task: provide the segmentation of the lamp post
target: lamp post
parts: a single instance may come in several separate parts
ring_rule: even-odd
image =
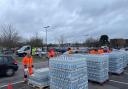
[[[46,40],[45,38],[46,44],[46,52],[48,52],[48,50],[47,39],[48,37],[47,36],[48,28],[51,26],[48,26],[44,27],[46,34]]]

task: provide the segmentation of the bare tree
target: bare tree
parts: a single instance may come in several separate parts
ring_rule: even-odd
[[[38,33],[36,33],[30,38],[31,39],[27,41],[27,44],[31,45],[33,47],[43,47],[43,38],[39,37]]]
[[[14,25],[9,24],[7,25],[2,25],[1,28],[1,32],[0,36],[1,40],[1,45],[2,47],[11,48],[16,47],[18,43],[19,43],[21,38],[18,33],[13,26]]]
[[[59,35],[61,36],[57,39],[58,41],[58,43],[60,47],[63,47],[65,42],[66,42],[66,40],[64,36],[65,35]]]
[[[97,39],[91,38],[89,38],[85,41],[85,45],[88,47],[98,47],[99,45],[99,40]]]

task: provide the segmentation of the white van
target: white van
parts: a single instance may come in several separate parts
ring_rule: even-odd
[[[27,45],[22,47],[18,50],[17,51],[17,55],[20,57],[24,57],[27,53],[27,51],[30,51],[31,53],[31,46],[29,45]]]

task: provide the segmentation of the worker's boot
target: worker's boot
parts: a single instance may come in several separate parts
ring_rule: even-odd
[[[27,83],[28,81],[27,75],[24,75],[24,83]]]

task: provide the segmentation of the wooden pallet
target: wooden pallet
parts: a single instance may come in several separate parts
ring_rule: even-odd
[[[109,79],[103,82],[101,82],[90,80],[89,81],[89,82],[97,84],[100,84],[101,86],[110,81],[109,80]]]
[[[28,84],[29,86],[35,89],[49,89],[49,86],[40,86],[35,84],[29,83]]]
[[[115,75],[119,76],[123,74],[124,72],[124,71],[120,73],[117,73],[109,72],[110,75]]]

